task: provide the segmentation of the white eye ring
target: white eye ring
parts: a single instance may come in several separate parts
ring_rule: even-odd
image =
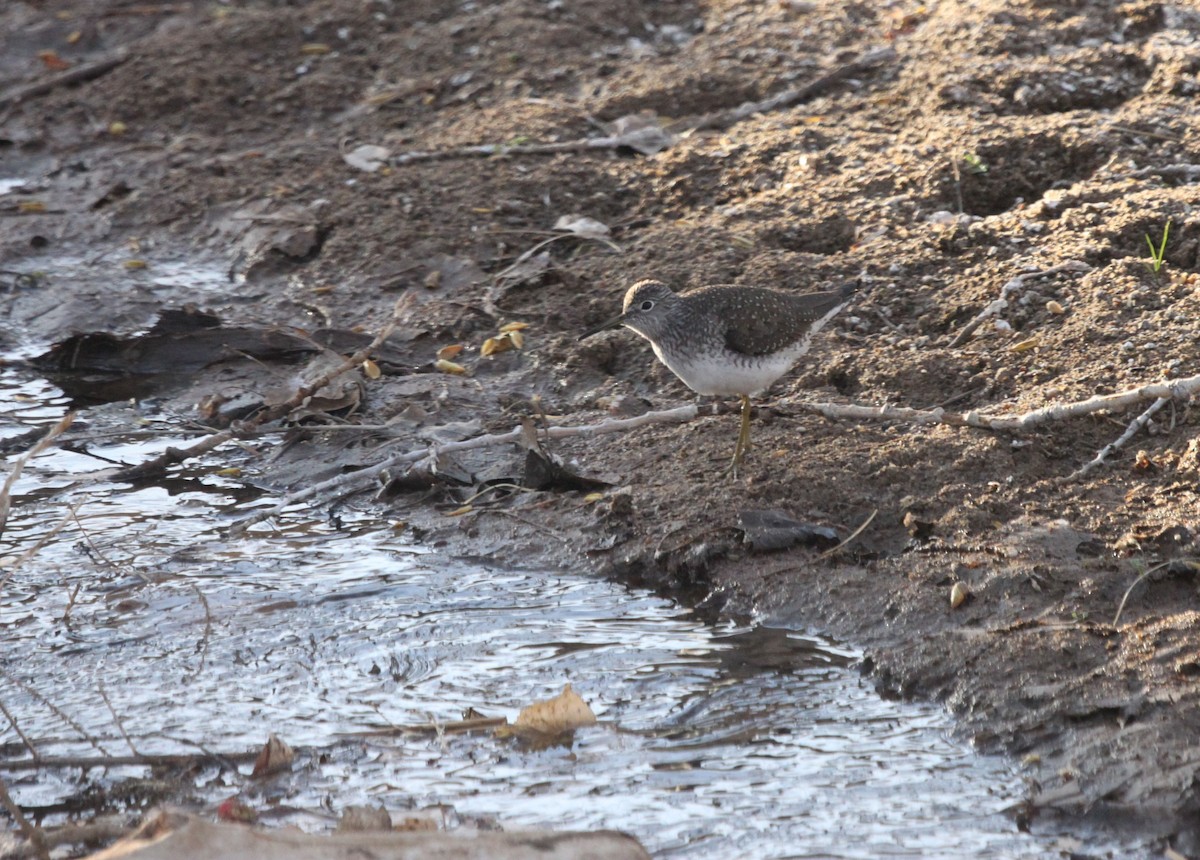
[[[641,303],[640,308],[643,311],[647,311],[651,310],[654,306],[654,302],[650,300],[646,300]]]

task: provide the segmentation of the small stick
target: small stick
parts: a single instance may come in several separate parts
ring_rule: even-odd
[[[98,682],[98,691],[102,699],[110,712],[119,731],[126,742],[131,752],[135,756],[141,755],[136,748],[126,730],[120,717],[111,703],[108,697],[102,681]]]
[[[1107,445],[1099,451],[1093,460],[1078,469],[1067,478],[1074,481],[1085,476],[1094,469],[1105,463],[1106,458],[1125,445],[1138,432],[1146,426],[1154,414],[1172,401],[1166,397],[1160,397],[1128,425],[1124,433],[1117,439]]]
[[[853,532],[837,545],[822,553],[819,558],[827,558],[842,549],[861,534],[874,519],[878,513],[878,509],[874,509],[864,522]]]
[[[1023,273],[1007,281],[1001,289],[999,298],[989,304],[952,339],[949,345],[952,348],[958,347],[969,338],[980,325],[989,318],[998,314],[1007,307],[1009,295],[1024,287],[1026,281],[1049,276],[1063,272],[1074,272],[1081,273],[1091,271],[1092,267],[1080,261],[1070,260],[1044,270]]]
[[[1128,600],[1134,588],[1147,578],[1151,574],[1162,568],[1172,564],[1175,560],[1168,560],[1152,566],[1148,568],[1140,575],[1135,580],[1124,593],[1112,622],[1112,626],[1116,627]]]
[[[315,484],[286,496],[277,504],[236,521],[230,526],[229,533],[233,535],[242,534],[251,526],[276,516],[290,506],[307,500],[321,493],[353,484],[364,484],[387,470],[419,461],[429,457],[435,459],[444,454],[519,442],[523,439],[524,428],[519,426],[505,433],[483,435],[460,441],[394,455],[380,463]],[[556,439],[578,436],[586,437],[628,430],[655,423],[692,420],[698,413],[697,407],[693,404],[669,410],[650,412],[633,418],[609,420],[593,425],[550,427],[541,431],[547,438]]]
[[[7,520],[11,505],[11,494],[12,488],[23,469],[31,458],[48,448],[52,442],[69,428],[73,422],[76,415],[75,411],[70,411],[53,427],[44,435],[40,441],[18,459],[14,463],[10,473],[0,488],[0,536],[2,536]]]
[[[16,106],[31,99],[45,94],[58,87],[92,80],[114,69],[128,60],[129,55],[124,51],[74,68],[42,81],[22,87],[15,88],[0,96],[0,108],[8,106]]]
[[[26,819],[21,809],[12,799],[8,791],[6,783],[0,778],[0,803],[12,817],[38,857],[44,860],[49,860],[50,855],[41,828],[33,825]]]
[[[24,563],[34,556],[71,522],[75,511],[84,503],[80,501],[71,506],[59,522],[40,538],[37,542],[18,557],[8,567],[8,571],[0,580],[0,588],[4,587],[17,569]]]
[[[438,151],[412,151],[393,156],[390,161],[394,165],[459,158],[529,155],[545,155],[629,147],[645,152],[666,149],[674,143],[676,134],[700,130],[725,128],[754,115],[779,110],[813,98],[837,84],[858,74],[895,59],[897,55],[894,49],[886,47],[869,51],[807,84],[790,89],[764,100],[745,104],[733,109],[706,114],[693,120],[686,120],[665,130],[649,129],[636,129],[627,133],[563,142],[536,144],[490,144],[467,146]]]
[[[771,112],[810,100],[835,85],[856,75],[897,59],[897,52],[889,46],[870,50],[805,85],[789,89],[777,95],[758,102],[747,103],[731,110],[714,112],[703,117],[694,123],[689,123],[689,131],[725,128],[756,114]]]
[[[105,756],[109,755],[108,751],[102,747],[98,740],[92,736],[70,716],[35,688],[18,678],[13,677],[0,670],[0,676],[15,684],[46,707],[61,720],[73,729],[94,748],[100,753]],[[34,759],[39,758],[34,751]]]
[[[292,396],[284,402],[263,410],[246,424],[250,429],[257,429],[262,425],[281,418],[302,404],[304,400],[342,374],[357,367],[389,337],[399,322],[401,314],[415,301],[414,294],[409,293],[399,299],[394,307],[392,317],[371,343],[361,349],[332,369],[320,375],[314,382],[299,386]],[[169,466],[204,454],[235,438],[239,432],[231,428],[205,437],[187,448],[168,447],[164,453],[141,464],[119,470],[108,478],[114,481],[137,482],[161,476]]]
[[[1187,400],[1200,390],[1200,375],[1169,382],[1154,383],[1108,395],[1098,395],[1084,400],[1050,405],[1017,415],[989,415],[973,410],[964,413],[948,412],[939,408],[928,410],[901,407],[797,401],[791,405],[795,408],[832,418],[845,419],[898,421],[915,424],[946,424],[956,426],[967,426],[997,431],[1020,432],[1048,422],[1070,419],[1102,411],[1118,411],[1141,401],[1161,398]]]
[[[133,832],[137,827],[125,824],[119,820],[100,820],[87,824],[67,824],[60,827],[42,831],[42,844],[48,849],[66,845],[112,841],[123,837]],[[40,856],[35,846],[31,843],[18,846],[4,857],[13,859]]]
[[[190,677],[192,679],[196,678],[203,671],[206,661],[211,633],[212,633],[213,619],[210,606],[204,593],[200,590],[198,586],[193,585],[192,587],[203,605],[205,613],[205,628],[203,637],[201,641],[202,645],[199,664],[196,670]]]
[[[373,729],[356,732],[338,733],[343,737],[388,737],[411,734],[427,734],[440,735],[446,733],[462,733],[498,727],[507,723],[507,719],[502,717],[488,718],[481,717],[443,723],[434,723],[393,726],[382,729]]]
[[[35,761],[40,761],[40,756],[36,748],[20,727],[14,716],[8,710],[2,701],[0,701],[0,711],[5,717],[28,750]]]
[[[109,768],[125,766],[140,766],[186,768],[197,764],[215,761],[236,764],[251,763],[257,759],[259,751],[229,754],[219,753],[187,754],[146,754],[115,756],[75,756],[43,757],[39,759],[0,759],[0,771],[12,772],[56,768],[79,768],[85,770],[96,768]]]

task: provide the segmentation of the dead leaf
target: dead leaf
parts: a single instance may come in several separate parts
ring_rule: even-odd
[[[369,379],[374,380],[378,379],[382,376],[382,372],[376,362],[368,358],[362,362],[362,369],[365,376]]]
[[[434,364],[435,369],[441,372],[457,375],[466,375],[467,369],[463,366],[454,362],[444,359],[438,359]]]
[[[137,259],[132,259],[124,262],[124,268],[131,270],[147,269],[148,264],[145,260]]]
[[[391,155],[391,150],[382,146],[367,144],[362,144],[349,152],[343,154],[343,161],[350,166],[366,172],[374,172],[385,166]]]
[[[543,251],[535,255],[523,254],[514,264],[497,275],[496,279],[508,289],[524,283],[536,281],[551,264],[551,256],[549,251]]]
[[[677,138],[662,127],[657,116],[652,112],[625,115],[603,126],[618,145],[626,146],[645,155],[653,155],[673,145]]]
[[[26,200],[18,203],[17,208],[18,212],[26,214],[35,214],[45,212],[47,208],[44,202],[37,200]]]
[[[252,777],[259,777],[289,767],[294,760],[295,754],[291,747],[272,732],[255,762],[252,772]]]
[[[332,49],[327,43],[306,43],[301,46],[300,53],[306,55],[321,55],[330,53]]]
[[[460,344],[453,344],[440,348],[436,354],[437,359],[444,360],[448,360],[452,359],[458,355],[464,350],[464,346]]]
[[[221,821],[233,823],[243,823],[247,824],[254,823],[257,819],[257,812],[238,797],[231,797],[221,802],[218,806],[216,812],[216,817]]]
[[[576,215],[567,215],[559,218],[553,226],[554,230],[570,232],[582,238],[601,240],[607,238],[611,231],[608,226],[597,220],[586,216]]]
[[[49,49],[38,52],[37,56],[42,62],[46,68],[52,71],[62,71],[71,68],[71,63],[63,59],[54,50]]]
[[[549,735],[557,735],[580,727],[594,725],[597,721],[594,713],[583,699],[567,684],[559,695],[547,700],[534,703],[521,710],[514,724],[514,728]]]
[[[514,331],[522,331],[530,327],[530,323],[517,321],[506,323],[498,328],[499,332],[506,333]]]

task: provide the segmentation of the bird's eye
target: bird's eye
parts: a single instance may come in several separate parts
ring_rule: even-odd
[[[654,306],[654,302],[650,300],[646,300],[641,303],[640,308],[643,311],[650,311]]]

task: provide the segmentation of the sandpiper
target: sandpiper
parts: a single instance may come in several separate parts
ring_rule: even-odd
[[[857,285],[850,284],[837,291],[797,294],[766,288],[736,285],[708,286],[677,294],[658,280],[640,280],[626,292],[622,313],[581,335],[580,340],[607,329],[625,326],[649,340],[658,359],[695,392],[705,395],[741,396],[741,427],[732,462],[735,474],[749,445],[751,404],[750,397],[765,390],[792,367],[808,350],[816,333],[847,304]]]

